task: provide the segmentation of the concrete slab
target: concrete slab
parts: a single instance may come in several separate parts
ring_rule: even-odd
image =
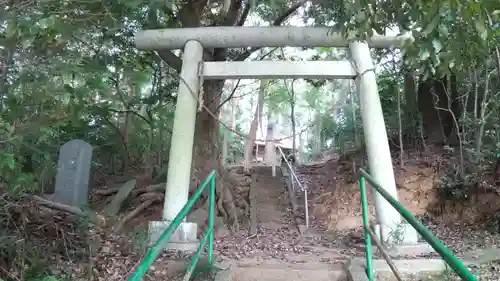
[[[190,252],[194,252],[198,247],[200,242],[197,238],[197,224],[190,222],[182,222],[172,235],[171,239],[163,242],[162,247],[165,249],[170,249],[183,251]],[[152,245],[157,242],[160,236],[167,228],[170,224],[170,221],[151,221],[149,224],[149,244]]]
[[[252,268],[243,268],[235,267],[232,271],[232,280],[237,281],[280,281],[284,280],[291,281],[305,281],[309,280],[322,281],[341,281],[345,280],[346,275],[343,269],[336,270],[322,269],[317,269],[313,270],[309,269],[305,269],[275,268],[276,269],[256,267]]]
[[[413,227],[412,225],[405,223],[396,226],[393,230],[388,233],[381,233],[381,228],[380,224],[374,225],[374,231],[376,235],[384,244],[389,245],[413,245],[418,244],[420,237],[418,233]]]
[[[448,267],[445,261],[441,259],[401,259],[399,260],[392,260],[401,273],[406,272],[433,272],[445,270]],[[387,271],[392,271],[384,259],[374,259],[373,262],[374,268],[376,272]],[[365,268],[365,260],[362,258],[356,258],[351,260],[350,265],[352,267],[358,267]]]
[[[308,280],[325,281],[346,281],[346,271],[344,265],[340,264],[332,264],[317,262],[296,263],[282,260],[270,259],[253,258],[241,260],[224,262],[224,266],[218,266],[229,269],[222,272],[218,273],[215,279],[217,281],[280,281],[284,280],[289,281],[304,281]]]
[[[441,272],[447,269],[447,265],[442,259],[414,259],[410,260],[393,260],[394,264],[401,274],[428,273],[436,273]],[[365,260],[361,258],[352,259],[347,267],[347,274],[351,281],[368,281],[365,271]],[[386,261],[382,259],[373,259],[374,270],[376,275],[387,274],[388,276],[392,275],[392,272]]]
[[[401,245],[395,245],[392,247],[387,249],[388,252],[391,257],[392,258],[413,257],[417,257],[432,254],[430,253],[435,253],[435,251],[432,247],[432,246],[427,243],[417,243],[419,244]],[[374,245],[373,250],[374,252],[378,251],[378,248]]]
[[[405,260],[402,259],[393,261],[402,275],[407,276],[442,272],[448,268],[447,264],[441,259],[409,259]],[[500,259],[500,248],[491,248],[489,249],[480,249],[462,254],[460,258],[466,266],[476,266]],[[351,260],[346,267],[347,274],[351,281],[369,281],[364,271],[365,267],[365,260],[362,258],[357,258]],[[392,280],[393,274],[386,261],[382,259],[374,259],[374,265],[375,275],[379,277],[375,280]]]
[[[404,258],[413,257],[415,258],[420,257],[424,258],[427,255],[432,254],[436,252],[429,243],[421,242],[417,244],[403,245],[394,245],[389,248],[385,248],[391,258]],[[380,252],[377,246],[372,246],[372,252],[376,253]],[[358,245],[357,248],[364,250],[365,246],[363,245]]]

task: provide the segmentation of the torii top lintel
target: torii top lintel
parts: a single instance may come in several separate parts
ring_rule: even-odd
[[[329,27],[199,27],[197,28],[178,28],[168,29],[146,30],[138,32],[135,37],[135,43],[137,48],[145,50],[178,49],[183,48],[188,41],[193,40],[200,42],[206,48],[242,48],[265,47],[346,47],[350,43],[340,33],[331,33]],[[388,36],[376,35],[367,40],[370,47],[377,48],[401,48],[406,40],[414,40],[410,33],[401,35]]]

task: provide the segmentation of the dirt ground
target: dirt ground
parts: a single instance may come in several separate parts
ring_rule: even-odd
[[[396,170],[396,182],[399,200],[410,212],[419,217],[431,217],[434,222],[445,225],[454,225],[458,223],[466,224],[474,224],[484,220],[500,209],[498,203],[500,196],[496,193],[481,188],[467,200],[463,202],[443,201],[438,197],[435,186],[444,174],[429,163],[423,162],[407,162],[403,169]],[[341,163],[327,163],[321,166],[309,167],[305,166],[298,169],[310,184],[310,202],[312,219],[320,229],[342,231],[361,228],[362,224],[359,182],[347,182],[344,178],[351,178],[351,175],[341,174],[332,175],[331,171],[338,168]],[[370,219],[374,221],[375,211],[371,188],[368,188]]]
[[[247,225],[224,235],[216,235],[215,248],[217,257],[236,261],[240,267],[255,267],[257,275],[244,281],[258,280],[263,274],[259,268],[267,267],[272,271],[275,265],[281,270],[298,270],[303,267],[320,266],[321,280],[326,280],[339,272],[338,266],[352,257],[363,255],[361,231],[362,225],[358,178],[352,174],[352,163],[333,156],[329,161],[298,167],[299,179],[308,186],[309,211],[311,225],[306,234],[300,235],[291,223],[288,196],[282,183],[271,178],[267,175],[258,186],[257,198],[260,223],[257,236],[249,234]],[[399,199],[410,212],[422,219],[429,228],[456,253],[496,246],[500,241],[499,237],[484,230],[484,222],[500,209],[498,194],[482,186],[461,203],[440,200],[436,191],[436,185],[443,175],[442,163],[451,160],[437,153],[427,156],[407,155],[404,169],[397,168],[395,172]],[[88,266],[92,268],[92,280],[123,280],[143,257],[144,246],[136,243],[147,241],[147,222],[161,219],[162,199],[155,198],[155,202],[127,224],[124,230],[125,234],[109,235],[107,231],[100,230],[100,246],[92,250]],[[162,280],[173,277],[169,272],[184,272],[183,267],[191,257],[179,257],[174,254],[163,254],[146,276],[146,280]],[[74,267],[74,272],[65,275],[82,275],[82,267],[71,264],[57,263],[65,268]],[[370,187],[368,188],[370,216],[373,223],[375,212]],[[131,202],[126,211],[130,213],[141,201],[137,199],[135,205]],[[297,280],[305,279],[291,271],[290,279]],[[248,186],[239,191],[240,196],[247,196]],[[361,161],[357,158],[356,167],[362,167]],[[84,274],[83,280],[89,280],[88,274]],[[394,160],[394,167],[398,167],[398,163]],[[302,206],[298,211],[305,213]],[[487,178],[483,185],[489,184]]]

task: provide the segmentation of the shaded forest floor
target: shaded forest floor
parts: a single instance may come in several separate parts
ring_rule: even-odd
[[[362,256],[361,219],[359,189],[356,176],[352,173],[352,161],[333,156],[330,160],[298,167],[299,177],[308,187],[311,228],[302,236],[292,226],[289,217],[284,216],[282,224],[272,229],[261,229],[258,236],[249,235],[245,224],[233,231],[226,230],[216,232],[216,254],[218,259],[228,259],[248,262],[258,255],[265,259],[272,259],[292,263],[308,262],[297,260],[307,255],[317,257],[310,260],[331,264],[342,263],[352,256]],[[163,203],[156,187],[143,182],[136,189],[144,190],[137,198],[127,202],[127,206],[114,220],[119,221],[148,201],[148,206],[144,208],[117,233],[96,224],[87,227],[65,212],[46,212],[41,206],[29,201],[20,201],[9,225],[27,235],[23,242],[11,242],[12,252],[4,251],[1,256],[8,257],[21,247],[27,249],[46,249],[45,253],[32,251],[30,256],[38,255],[37,262],[49,264],[50,274],[69,276],[74,280],[121,280],[129,275],[139,260],[143,257],[147,239],[147,226],[149,221],[160,220]],[[488,167],[484,172],[476,188],[465,188],[466,195],[459,200],[443,196],[442,190],[436,187],[442,180],[448,170],[456,165],[457,159],[443,150],[434,147],[428,154],[408,150],[403,168],[395,168],[399,198],[403,205],[420,218],[444,242],[458,254],[477,249],[494,247],[499,242],[500,218],[498,201],[500,197]],[[174,279],[184,272],[186,262],[190,257],[177,252],[164,252],[144,280],[157,280]],[[20,273],[27,274],[20,263],[10,264],[5,258],[0,260],[0,275],[12,280],[29,280]],[[94,196],[93,211],[100,212],[105,205],[101,196]],[[113,178],[108,178],[106,186],[99,187],[95,192],[105,194],[110,188]],[[247,197],[248,188],[240,186],[236,196]],[[360,157],[351,157],[356,159],[356,166],[361,168],[364,160]],[[276,202],[286,200],[287,194],[275,198]],[[280,212],[286,213],[290,210],[281,203]],[[373,219],[375,212],[371,199],[370,210]],[[395,159],[393,167],[399,167],[399,162]],[[46,252],[52,253],[47,261]],[[298,212],[304,214],[302,205]]]

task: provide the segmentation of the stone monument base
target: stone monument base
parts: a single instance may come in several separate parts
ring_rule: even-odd
[[[198,230],[196,223],[188,222],[182,222],[179,226],[173,233],[170,239],[163,242],[161,246],[165,249],[185,251],[188,252],[192,252],[196,251],[198,247],[200,242],[197,238],[197,234]],[[156,243],[160,236],[167,228],[170,224],[170,221],[151,221],[149,224],[149,245],[151,246]]]
[[[381,242],[387,245],[398,244],[408,245],[417,244],[419,240],[419,236],[418,232],[414,229],[412,225],[405,223],[397,225],[392,231],[388,227],[384,227],[384,231],[385,232],[381,233],[381,224],[376,224],[374,228],[375,234]]]
[[[383,239],[381,239],[380,226],[379,224],[375,225],[375,233],[379,240],[383,242],[388,249],[390,256],[394,258],[405,256],[420,256],[436,252],[426,241],[420,241],[420,234],[414,229],[412,225],[406,223],[404,224],[400,224],[393,233],[384,233]],[[376,246],[374,246],[375,251]]]

